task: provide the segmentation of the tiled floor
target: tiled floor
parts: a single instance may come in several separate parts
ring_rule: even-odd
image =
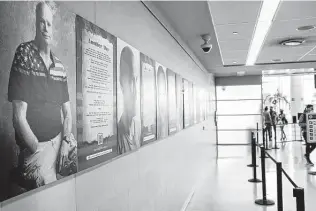
[[[246,166],[250,161],[250,147],[244,146],[219,146],[217,152],[217,158],[207,168],[204,179],[197,184],[192,197],[185,211],[229,211],[233,210],[250,211],[277,211],[277,205],[269,206],[259,206],[254,203],[255,199],[262,198],[262,187],[261,183],[249,183],[248,179],[252,178],[252,169]],[[301,142],[289,142],[283,145],[279,145],[282,149],[266,151],[278,161],[281,161],[284,169],[297,185],[305,189],[305,203],[306,211],[311,211],[315,210],[316,204],[316,176],[309,175],[308,172],[316,169],[307,167],[303,158],[305,147]],[[275,165],[270,159],[266,159],[267,198],[277,202],[276,185],[276,169]],[[293,185],[283,176],[283,203],[284,211],[296,211],[296,202],[293,196]],[[316,162],[316,149],[310,158]],[[259,166],[258,171],[258,178],[261,179],[261,172]],[[260,163],[259,155],[256,163]]]

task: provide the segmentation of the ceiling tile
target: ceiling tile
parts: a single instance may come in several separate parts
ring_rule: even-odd
[[[308,54],[311,55],[316,55],[316,48],[314,49]],[[316,47],[316,45],[314,46]]]
[[[274,21],[269,31],[268,37],[300,37],[315,36],[316,34],[316,29],[307,31],[301,31],[295,30],[299,27],[302,26],[311,25],[315,25],[316,23],[316,18],[313,18],[309,19],[297,20],[279,21]]]
[[[240,50],[242,51],[222,51],[221,54],[224,61],[228,59],[239,59],[246,60],[248,52],[249,51]]]
[[[240,58],[236,58],[238,59],[224,59],[224,65],[244,65],[246,63],[246,59]]]
[[[276,47],[265,47],[260,53],[256,63],[274,63],[270,60],[276,59],[280,59],[284,60],[281,62],[294,62],[298,60],[298,59],[309,51],[313,48],[313,46],[301,47],[289,47],[280,46]]]
[[[316,17],[316,11],[315,13],[316,7],[316,2],[314,1],[301,1],[297,0],[299,1],[281,1],[281,3],[277,12],[275,20],[279,21],[280,20],[284,20],[303,19],[315,17]]]
[[[313,55],[307,55],[300,60],[301,61],[316,61],[316,55],[315,54]]]
[[[257,19],[259,11],[260,11],[262,1],[209,1],[213,21],[215,25],[220,24],[242,23],[246,23],[251,22],[255,23]]]
[[[255,26],[255,23],[244,23],[240,24],[234,24],[220,25],[216,25],[215,28],[218,41],[223,41],[239,39],[252,39],[253,34]],[[238,34],[233,34],[233,32],[238,32]]]
[[[265,41],[264,46],[265,47],[277,47],[275,48],[281,47],[285,47],[280,44],[281,42],[290,39],[294,39],[299,37],[288,36],[287,38],[286,36],[282,37],[270,37],[268,36]],[[309,37],[300,37],[302,38],[306,41],[299,46],[296,47],[306,47],[315,46],[316,44],[316,36],[311,36]]]
[[[221,51],[232,51],[236,50],[237,51],[242,50],[246,50],[248,51],[250,43],[250,40],[231,40],[229,41],[223,41],[219,42],[219,44]]]

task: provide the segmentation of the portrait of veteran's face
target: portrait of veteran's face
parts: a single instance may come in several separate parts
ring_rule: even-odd
[[[53,33],[53,9],[48,5],[44,3],[39,3],[36,7],[36,35],[35,40],[41,45],[49,45],[52,43]]]
[[[122,50],[120,64],[120,83],[123,96],[124,106],[124,112],[122,113],[127,113],[131,118],[135,116],[136,114],[136,85],[134,73],[135,72],[134,67],[134,56],[130,48],[126,47]]]
[[[121,53],[119,72],[119,81],[123,97],[123,112],[118,123],[118,153],[120,154],[137,149],[140,145],[140,133],[141,127],[137,117],[137,93],[137,86],[135,61],[134,62],[135,57],[130,47],[124,47]]]
[[[167,99],[166,80],[165,75],[163,70],[161,66],[158,69],[157,75],[158,93],[158,122],[160,130],[157,132],[162,135],[159,137],[163,137],[167,136],[167,112]]]

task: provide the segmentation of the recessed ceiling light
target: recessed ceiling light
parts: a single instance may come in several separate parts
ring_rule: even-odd
[[[233,64],[236,64],[238,62],[234,61],[233,60]]]
[[[233,32],[234,35],[237,35],[239,33],[237,32]]]
[[[302,26],[297,28],[296,30],[301,31],[306,31],[315,29],[315,26],[313,25],[305,25],[307,26]]]
[[[281,45],[290,46],[297,46],[302,44],[306,41],[302,39],[288,39],[290,40],[285,40],[280,42]]]

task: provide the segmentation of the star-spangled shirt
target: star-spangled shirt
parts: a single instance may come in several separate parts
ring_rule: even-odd
[[[62,130],[61,107],[63,103],[69,101],[69,97],[66,71],[60,60],[51,51],[50,56],[52,63],[48,69],[45,65],[43,60],[33,40],[19,45],[15,53],[11,69],[8,90],[8,97],[9,101],[18,100],[26,102],[28,104],[27,109],[27,117],[26,117],[31,129],[40,142],[48,141],[58,135]],[[17,142],[23,142],[16,132]]]

